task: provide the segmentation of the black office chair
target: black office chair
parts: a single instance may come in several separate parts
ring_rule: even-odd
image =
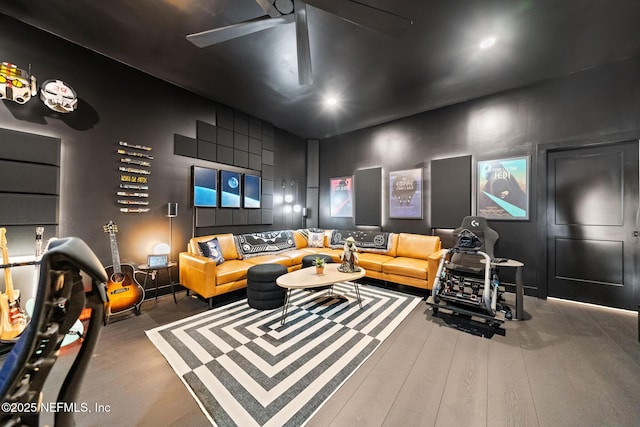
[[[81,239],[70,237],[51,241],[39,264],[39,275],[37,292],[31,321],[19,338],[0,369],[0,393],[4,410],[0,412],[0,425],[39,426],[39,412],[33,409],[41,399],[43,386],[57,358],[62,341],[85,307],[92,309],[88,326],[80,349],[66,377],[56,400],[62,408],[69,408],[55,414],[55,426],[74,425],[72,409],[84,374],[99,337],[100,330],[105,323],[106,287],[107,278],[104,268],[89,247]],[[85,289],[80,271],[91,277],[91,284]]]

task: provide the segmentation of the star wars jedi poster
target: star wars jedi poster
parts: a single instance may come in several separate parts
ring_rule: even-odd
[[[477,199],[477,215],[490,219],[515,220],[525,220],[529,218],[529,179],[528,170],[529,156],[524,157],[479,161],[477,165],[478,176],[477,185],[478,190]]]

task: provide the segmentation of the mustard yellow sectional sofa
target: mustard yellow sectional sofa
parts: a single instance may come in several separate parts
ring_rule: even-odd
[[[338,263],[342,248],[331,242],[337,234],[332,230],[325,230],[319,245],[317,240],[310,245],[310,234],[308,230],[289,230],[283,231],[266,232],[267,244],[259,245],[251,241],[251,234],[235,236],[231,234],[220,234],[195,237],[189,240],[187,251],[179,253],[179,275],[180,285],[210,301],[215,296],[246,287],[247,270],[253,265],[267,263],[276,263],[286,266],[289,271],[300,269],[302,265],[302,258],[307,255],[324,254],[331,256],[334,261]],[[387,238],[383,249],[375,249],[359,248],[359,265],[366,270],[366,277],[424,289],[431,289],[441,255],[441,244],[439,236],[435,236],[407,233],[385,233]],[[268,238],[274,236],[289,243],[284,246],[271,246]],[[208,253],[208,247],[213,247],[213,254]],[[253,252],[249,254],[243,252],[248,249]],[[219,255],[217,261],[213,255]],[[284,240],[279,233],[285,236]]]

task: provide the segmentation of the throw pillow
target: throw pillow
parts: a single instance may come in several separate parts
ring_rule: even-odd
[[[203,255],[204,256],[216,261],[217,266],[225,261],[220,246],[219,242],[217,238],[210,239],[212,240],[197,243]]]
[[[325,247],[324,246],[324,232],[309,232],[308,241],[308,247],[319,248]]]

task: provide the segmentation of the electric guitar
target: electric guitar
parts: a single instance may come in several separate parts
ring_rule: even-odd
[[[128,264],[121,264],[116,240],[117,226],[113,221],[109,221],[109,223],[103,226],[104,232],[109,234],[110,245],[112,258],[112,265],[105,268],[109,279],[107,286],[107,292],[109,300],[109,314],[114,314],[134,308],[138,314],[140,305],[144,299],[145,293],[143,287],[135,280],[135,270],[133,266]]]
[[[5,340],[11,340],[15,338],[23,332],[27,323],[25,313],[21,308],[19,302],[20,295],[19,290],[14,290],[10,268],[5,266],[4,273],[6,292],[0,294],[0,339]],[[3,264],[9,264],[9,259],[6,236],[6,228],[0,228],[0,247],[2,251]]]

